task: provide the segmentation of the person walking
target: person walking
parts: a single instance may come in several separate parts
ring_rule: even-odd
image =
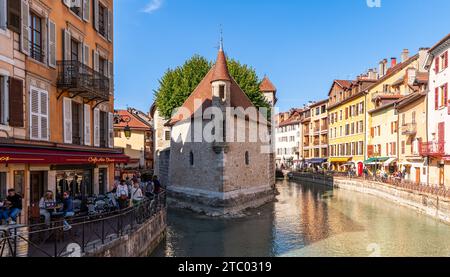
[[[133,206],[137,206],[143,199],[143,194],[138,181],[136,179],[131,190],[131,201]]]

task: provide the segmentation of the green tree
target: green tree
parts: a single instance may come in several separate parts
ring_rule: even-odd
[[[174,110],[182,105],[208,72],[211,68],[213,64],[203,57],[196,54],[181,66],[174,69],[168,69],[159,82],[159,87],[155,92],[155,97],[158,108],[164,117],[169,118]],[[233,59],[229,59],[228,66],[230,74],[256,107],[262,107],[271,108],[265,99],[259,88],[260,81],[254,69]]]

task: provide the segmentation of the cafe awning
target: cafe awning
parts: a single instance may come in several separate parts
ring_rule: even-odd
[[[346,157],[335,157],[333,158],[329,158],[329,162],[332,163],[345,163],[349,162],[352,158]]]
[[[364,161],[364,164],[369,165],[374,165],[381,164],[385,162],[390,158],[388,157],[376,157],[374,158],[369,158],[368,160]]]
[[[327,159],[321,158],[312,158],[314,159],[310,159],[306,160],[306,163],[313,164],[321,164],[327,162]]]
[[[384,166],[390,166],[390,165],[398,160],[397,158],[389,158],[388,160],[384,162]]]
[[[75,164],[98,164],[121,163],[128,163],[130,158],[128,156],[116,151],[112,150],[108,152],[104,151],[86,151],[63,149],[40,148],[36,147],[0,147],[0,164],[46,164],[55,165],[68,164],[66,165]]]

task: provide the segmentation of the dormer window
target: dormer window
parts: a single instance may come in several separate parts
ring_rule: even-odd
[[[219,88],[219,95],[220,99],[225,100],[225,85],[220,85]]]

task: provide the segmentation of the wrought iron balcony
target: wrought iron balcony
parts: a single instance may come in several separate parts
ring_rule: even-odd
[[[408,124],[404,124],[401,128],[401,131],[402,135],[415,135],[417,132],[417,124],[415,123],[406,123]]]
[[[110,84],[110,80],[102,74],[85,65],[78,61],[57,61],[58,73],[57,85],[58,89],[66,90],[91,100],[98,100],[107,101],[109,100]]]
[[[422,156],[437,157],[441,157],[445,155],[445,142],[439,142],[433,141],[435,142],[422,142],[420,145],[420,149],[419,149],[421,157]]]

